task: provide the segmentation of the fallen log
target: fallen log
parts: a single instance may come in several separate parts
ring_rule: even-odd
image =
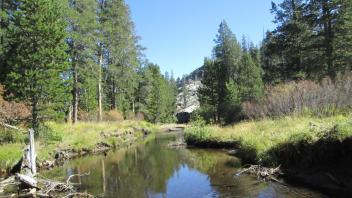
[[[15,177],[17,181],[19,181],[23,186],[23,188],[37,188],[37,182],[38,184],[37,180],[30,176],[17,173]]]

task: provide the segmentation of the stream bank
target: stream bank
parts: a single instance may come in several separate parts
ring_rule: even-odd
[[[352,125],[351,118],[347,116],[334,116],[325,118],[299,117],[287,117],[273,120],[249,121],[237,124],[231,127],[224,127],[200,125],[195,125],[187,127],[185,137],[188,144],[198,147],[223,148],[231,149],[230,153],[242,159],[243,163],[256,164],[266,167],[280,167],[281,172],[283,173],[280,177],[286,181],[295,185],[307,186],[333,196],[348,197],[352,197],[352,172],[350,168],[352,164],[351,154],[352,150]]]
[[[36,140],[35,146],[37,151],[37,165],[39,169],[49,169],[54,166],[61,165],[66,161],[70,159],[91,154],[97,154],[102,153],[106,154],[107,151],[122,148],[133,144],[140,141],[149,134],[158,130],[159,130],[159,126],[145,122],[133,121],[125,121],[121,122],[85,123],[78,123],[74,125],[69,124],[51,123],[47,123],[47,128],[46,132],[40,135]],[[1,170],[0,178],[8,175],[21,157],[23,149],[25,145],[25,137],[24,140],[0,145],[0,164]],[[23,135],[17,132],[18,136]]]
[[[136,144],[130,147],[121,149],[107,153],[107,155],[91,155],[84,157],[71,160],[66,163],[61,167],[55,167],[51,170],[40,172],[45,177],[65,181],[71,174],[79,174],[90,172],[90,175],[82,178],[73,178],[72,182],[81,183],[79,192],[88,192],[95,196],[111,198],[118,197],[126,197],[137,198],[146,197],[151,198],[172,197],[187,197],[191,198],[206,197],[282,197],[286,198],[309,197],[324,197],[319,193],[303,188],[297,188],[284,186],[271,182],[261,182],[251,175],[243,175],[239,177],[234,177],[234,174],[240,170],[242,165],[240,159],[229,155],[224,151],[216,149],[203,149],[169,146],[173,143],[182,142],[183,138],[183,132],[171,130],[172,132],[155,133],[145,144]]]

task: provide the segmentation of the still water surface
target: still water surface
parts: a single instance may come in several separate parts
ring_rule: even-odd
[[[168,142],[183,138],[183,133],[162,133],[157,135],[154,139],[145,144],[132,147],[114,152],[110,152],[107,156],[91,156],[77,159],[69,162],[62,167],[57,167],[50,171],[44,173],[45,177],[55,178],[59,178],[64,181],[70,175],[75,174],[90,173],[90,175],[79,178],[75,178],[72,182],[81,183],[80,187],[80,191],[86,191],[96,196],[104,197],[119,198],[141,198],[145,197],[158,198],[170,197],[171,198],[226,197],[256,197],[260,198],[279,197],[289,198],[298,197],[323,197],[319,194],[302,188],[288,188],[278,184],[260,182],[252,176],[244,175],[238,178],[233,176],[241,165],[240,159],[228,155],[224,152],[220,150],[200,149],[172,149],[167,147]]]

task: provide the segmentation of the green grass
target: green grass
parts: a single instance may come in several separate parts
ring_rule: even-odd
[[[14,162],[16,162],[21,158],[22,154],[22,150],[23,146],[22,144],[14,143],[9,143],[11,144],[1,145],[0,146],[0,167],[8,167],[12,166]]]
[[[143,135],[141,132],[137,132],[132,128],[146,129],[152,132],[157,130],[160,127],[143,121],[122,121],[120,122],[80,122],[73,125],[72,124],[49,122],[45,124],[46,126],[36,140],[36,147],[38,160],[41,161],[53,158],[55,153],[58,149],[74,149],[78,151],[83,149],[87,149],[89,150],[95,148],[97,143],[104,142],[117,147],[122,146],[130,137],[139,138]],[[10,167],[19,160],[22,154],[22,150],[25,145],[24,141],[19,142],[10,142],[0,145],[0,167],[6,168]],[[105,138],[101,136],[101,132],[115,132],[120,131],[122,135],[118,138],[114,137]]]
[[[227,127],[196,125],[192,125],[186,128],[186,138],[187,142],[197,145],[198,144],[205,146],[209,144],[221,145],[223,143],[233,143],[233,147],[238,149],[238,155],[248,162],[270,165],[285,164],[290,165],[295,163],[299,163],[299,160],[311,160],[308,155],[314,156],[321,146],[324,149],[336,143],[341,143],[349,137],[352,137],[352,120],[350,116],[345,116],[342,115],[330,117],[322,118],[317,118],[305,116],[297,117],[294,116],[277,119],[266,119],[258,121],[248,121],[240,123]]]

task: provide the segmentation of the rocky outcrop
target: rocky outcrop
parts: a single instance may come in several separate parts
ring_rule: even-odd
[[[201,86],[201,82],[199,81],[190,80],[185,82],[185,86],[184,88],[182,87],[179,88],[179,93],[177,97],[177,112],[186,112],[190,113],[199,108],[199,103],[197,93],[198,88]]]
[[[199,108],[200,105],[199,102],[197,94],[198,89],[201,85],[201,81],[203,77],[203,67],[200,67],[192,72],[188,75],[184,76],[181,80],[178,81],[178,89],[176,117],[177,117],[179,123],[186,123],[188,122],[190,118],[190,114],[194,111]]]

